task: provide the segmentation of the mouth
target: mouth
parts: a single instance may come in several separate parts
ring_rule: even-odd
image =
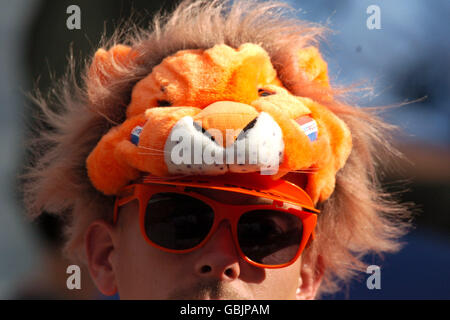
[[[230,298],[224,297],[213,297],[208,295],[201,298],[197,298],[197,300],[213,300],[217,301],[232,300],[247,300],[247,299],[240,296],[238,297],[228,297]]]
[[[170,300],[247,300],[252,299],[247,295],[241,294],[237,288],[232,288],[214,280],[206,283],[202,282],[184,289],[179,289],[172,293],[168,298]]]
[[[175,297],[170,297],[179,300],[218,300],[216,301],[223,300],[233,300],[232,296],[237,296],[236,292],[232,295],[224,293],[223,294],[219,293],[215,294],[214,292],[205,292],[205,290],[200,290],[196,291],[194,290],[190,290],[190,292],[185,292],[181,294],[179,294]],[[227,298],[227,296],[230,296],[230,298]],[[239,298],[233,298],[236,299],[241,299]]]

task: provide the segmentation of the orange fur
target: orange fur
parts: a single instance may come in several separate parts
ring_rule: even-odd
[[[317,174],[312,174],[307,189],[315,203],[326,200],[333,191],[336,171],[343,167],[351,149],[351,136],[345,124],[324,107],[308,99],[295,97],[281,85],[266,51],[258,45],[247,43],[235,49],[223,44],[207,50],[186,50],[175,53],[153,69],[152,73],[136,84],[132,94],[132,99],[127,111],[128,119],[145,114],[149,123],[145,126],[138,146],[134,146],[129,140],[133,127],[125,122],[126,129],[120,129],[121,137],[116,142],[116,148],[111,150],[111,139],[108,135],[101,141],[94,151],[97,157],[88,159],[87,166],[90,177],[96,187],[106,194],[116,194],[118,190],[132,180],[135,175],[127,175],[122,166],[112,164],[114,157],[118,157],[117,161],[130,168],[155,175],[164,176],[169,175],[162,154],[169,132],[178,120],[194,111],[195,121],[201,121],[206,129],[215,129],[221,131],[224,138],[227,129],[242,129],[262,111],[269,113],[281,127],[286,148],[280,173],[274,178],[279,178],[290,171],[318,168]],[[297,51],[301,72],[308,81],[316,81],[321,86],[328,86],[327,65],[315,48],[310,47]],[[311,143],[294,120],[304,115],[311,115],[318,122],[319,130],[318,140]],[[258,90],[262,88],[270,91],[274,94],[267,97],[258,97]],[[157,108],[157,100],[171,101],[171,107]],[[109,61],[96,59],[94,63],[102,61],[107,65],[100,70],[107,70]],[[212,109],[211,105],[221,103],[219,107]],[[228,101],[235,101],[241,104],[225,103]],[[204,108],[206,112],[198,112]],[[115,127],[111,131],[118,131]]]

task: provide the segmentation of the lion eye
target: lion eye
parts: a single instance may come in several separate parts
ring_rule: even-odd
[[[157,103],[159,107],[167,107],[172,106],[172,103],[170,101],[164,100],[158,100]]]
[[[275,94],[274,92],[264,89],[259,89],[258,91],[258,95],[261,97],[269,96]]]

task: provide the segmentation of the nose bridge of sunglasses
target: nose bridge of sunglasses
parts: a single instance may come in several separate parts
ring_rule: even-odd
[[[273,200],[273,205],[277,207],[281,207],[280,208],[284,206],[284,202],[279,200]]]
[[[186,190],[187,186],[179,185],[175,185],[175,190],[179,191],[180,192],[186,192]]]

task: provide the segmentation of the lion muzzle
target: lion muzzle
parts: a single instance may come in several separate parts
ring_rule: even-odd
[[[282,130],[272,116],[265,112],[258,113],[250,106],[242,108],[243,103],[225,102],[229,105],[233,104],[241,110],[240,127],[236,127],[236,123],[226,126],[226,116],[232,113],[224,114],[221,108],[221,102],[212,106],[217,112],[218,121],[212,121],[211,109],[205,108],[206,118],[185,116],[177,122],[172,129],[165,143],[164,156],[169,173],[174,174],[199,175],[219,175],[228,172],[238,173],[261,172],[261,174],[270,175],[276,174],[283,158],[284,152],[284,146]],[[236,108],[228,108],[224,110],[233,110],[234,119],[236,119]],[[211,123],[222,124],[218,128],[210,127]],[[252,108],[253,112],[249,112]]]

